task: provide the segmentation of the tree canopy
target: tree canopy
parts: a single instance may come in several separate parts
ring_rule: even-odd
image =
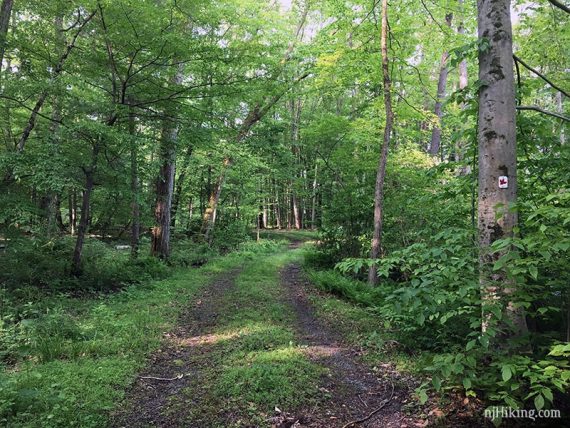
[[[567,1],[452,0],[300,0],[291,2],[270,0],[3,0],[0,12],[0,244],[0,285],[11,313],[24,304],[21,287],[75,293],[85,289],[112,290],[173,266],[204,263],[213,253],[227,253],[263,230],[318,230],[318,242],[306,255],[307,272],[317,285],[377,312],[379,329],[398,331],[395,340],[431,356],[427,378],[416,393],[425,402],[429,390],[460,390],[463,395],[519,408],[554,406],[568,390],[570,342],[570,128],[570,15]],[[112,260],[117,247],[129,249],[128,257]],[[20,357],[0,352],[0,358],[11,364]],[[22,320],[14,316],[4,324],[15,329]]]

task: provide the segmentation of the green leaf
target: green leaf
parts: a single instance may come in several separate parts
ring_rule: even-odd
[[[425,315],[422,313],[420,313],[416,318],[417,323],[421,325],[423,325],[425,322]]]
[[[551,389],[547,388],[543,388],[541,391],[544,396],[548,401],[552,403],[553,401],[553,395]]]
[[[468,378],[464,378],[462,382],[464,387],[466,390],[471,389],[472,385],[472,383],[470,379]]]
[[[538,270],[536,266],[530,266],[529,268],[529,272],[532,278],[536,280],[538,276]]]
[[[437,377],[433,377],[432,382],[434,386],[434,387],[438,392],[441,388],[441,382],[439,378]]]
[[[428,396],[425,390],[421,389],[423,390],[419,390],[418,393],[419,400],[422,405],[426,403],[428,399]]]
[[[545,402],[543,396],[540,394],[539,394],[535,397],[534,402],[534,404],[537,410],[541,410],[544,406]]]
[[[512,374],[511,367],[507,365],[503,365],[505,366],[502,366],[502,378],[504,382],[507,382],[510,378],[511,380]]]

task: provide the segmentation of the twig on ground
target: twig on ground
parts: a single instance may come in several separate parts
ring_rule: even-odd
[[[370,413],[365,417],[361,419],[350,422],[344,425],[342,428],[348,428],[361,423],[365,422],[371,418],[376,414],[383,408],[392,400],[394,393],[394,384],[392,381],[392,389],[390,397],[388,399],[384,400],[380,406]]]
[[[182,374],[180,374],[173,378],[164,378],[149,376],[140,376],[140,379],[149,379],[163,381],[173,381],[181,379],[184,375]]]

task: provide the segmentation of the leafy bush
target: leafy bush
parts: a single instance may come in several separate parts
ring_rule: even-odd
[[[208,260],[217,255],[217,252],[205,243],[196,243],[188,239],[176,241],[171,255],[169,259],[169,263],[174,266],[179,266],[183,267],[190,266],[200,266],[206,263]]]
[[[285,240],[270,240],[262,239],[258,241],[250,241],[242,242],[238,247],[239,252],[243,254],[249,254],[253,255],[262,254],[267,254],[272,253],[289,242]]]
[[[79,292],[83,290],[100,290],[113,289],[132,283],[139,283],[150,279],[164,277],[167,272],[167,267],[157,259],[149,256],[140,257],[133,261],[127,252],[120,252],[113,247],[94,239],[87,240],[84,246],[83,255],[83,274],[78,278],[71,276],[69,272],[71,257],[75,242],[72,237],[61,237],[51,240],[36,238],[21,238],[10,241],[7,251],[0,256],[0,283],[9,290],[20,289],[26,286],[45,288],[55,290]]]
[[[379,296],[374,303],[385,324],[398,328],[402,335],[402,339],[416,343],[421,340],[425,347],[434,349],[443,348],[451,344],[464,341],[471,321],[480,324],[480,316],[478,288],[478,279],[475,272],[476,260],[472,250],[471,234],[465,230],[450,229],[435,236],[431,244],[417,243],[394,253],[378,262],[378,274],[386,279],[375,291]],[[337,264],[337,270],[343,273],[358,273],[369,268],[371,261],[367,259],[347,259]],[[389,279],[395,271],[402,282],[394,282]],[[458,322],[458,318],[466,321]]]
[[[231,219],[219,222],[214,230],[213,241],[213,246],[223,253],[226,253],[236,249],[242,243],[251,239],[250,236],[250,226],[249,222],[242,220],[238,220],[231,218]]]
[[[462,389],[467,396],[479,396],[492,403],[518,408],[533,406],[537,409],[553,405],[557,393],[567,393],[570,383],[570,346],[556,341],[562,339],[560,328],[560,296],[567,296],[569,272],[559,261],[570,256],[569,234],[564,225],[570,223],[569,211],[563,206],[554,204],[534,210],[522,226],[525,230],[523,237],[508,238],[495,242],[493,249],[504,255],[495,264],[495,269],[506,269],[517,290],[508,299],[527,309],[527,315],[542,334],[521,349],[521,341],[504,342],[500,339],[511,326],[505,314],[507,303],[500,298],[491,305],[486,301],[487,328],[481,333],[482,320],[477,259],[470,230],[450,229],[436,235],[428,242],[415,243],[378,261],[366,259],[346,259],[336,265],[337,271],[313,272],[310,277],[317,286],[357,303],[373,307],[385,326],[397,329],[400,341],[434,353],[425,370],[430,379],[417,390],[421,400],[427,400],[427,388],[438,390]],[[372,264],[377,262],[379,275],[385,279],[377,289],[371,289],[364,283],[342,275],[361,276]],[[557,202],[563,200],[567,194],[546,197]],[[390,277],[397,277],[398,282],[390,281]]]

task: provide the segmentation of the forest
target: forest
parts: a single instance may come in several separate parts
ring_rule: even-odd
[[[0,0],[0,427],[484,427],[570,426],[570,2],[563,0]]]

